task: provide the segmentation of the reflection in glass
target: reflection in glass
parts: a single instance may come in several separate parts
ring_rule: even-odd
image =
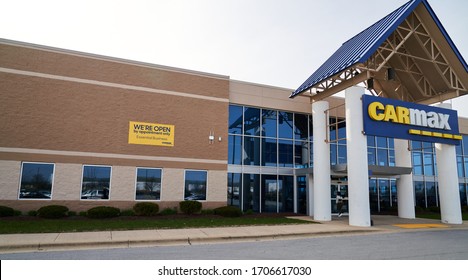
[[[461,202],[462,207],[467,205],[467,189],[466,184],[462,183],[460,183],[459,186]]]
[[[293,167],[293,159],[294,161],[293,154],[293,141],[291,140],[280,140],[282,139],[278,140],[279,154],[279,167]]]
[[[262,135],[268,137],[272,137],[276,138],[277,136],[277,111],[275,110],[270,110],[262,109]]]
[[[309,165],[309,154],[308,142],[299,141],[295,141],[294,149],[294,153],[295,167],[298,168],[307,168]]]
[[[137,168],[136,196],[135,200],[159,200],[161,191],[161,177],[162,171],[161,169],[145,168]]]
[[[307,140],[308,136],[308,116],[303,114],[297,114],[297,112],[294,116],[294,127],[295,139],[298,140]]]
[[[306,176],[298,176],[296,177],[297,187],[297,210],[299,214],[307,214],[307,189]]]
[[[240,207],[241,189],[241,173],[228,173],[228,205]]]
[[[339,144],[341,145],[338,145],[338,149],[337,162],[339,164],[346,164],[347,162],[347,146],[343,145]]]
[[[244,113],[244,135],[260,136],[260,109],[256,108],[254,108],[246,107]]]
[[[415,181],[414,184],[415,190],[416,206],[426,208],[425,190],[423,181]]]
[[[242,106],[230,105],[229,108],[229,123],[228,132],[231,134],[241,134],[242,132],[242,126],[243,122],[242,115]]]
[[[82,188],[81,195],[81,199],[109,199],[110,185],[111,167],[105,166],[87,166],[83,166]]]
[[[293,137],[293,113],[279,111],[278,120],[279,136],[277,137],[282,138],[292,139]]]
[[[277,212],[277,193],[278,189],[277,180],[277,176],[275,175],[263,175],[262,178],[262,212]]]
[[[259,166],[260,164],[260,138],[256,137],[251,137],[245,136],[244,139],[244,147],[242,156],[244,159],[243,164],[246,165],[252,165]]]
[[[379,202],[377,186],[377,180],[375,179],[369,179],[369,185],[370,203],[370,207],[372,212],[375,213],[379,211]]]
[[[429,153],[424,153],[423,162],[424,160],[424,175],[434,175],[433,162],[433,154]]]
[[[206,200],[206,193],[207,175],[207,171],[185,170],[185,185],[184,200]]]
[[[378,148],[377,151],[377,161],[379,166],[388,166],[388,150],[386,149],[382,149]]]
[[[279,200],[278,208],[279,206],[279,212],[293,212],[294,210],[294,194],[293,190],[294,186],[294,176],[281,176],[280,174],[278,181],[278,187],[279,187],[278,191],[279,197],[278,202]]]
[[[228,164],[233,164],[240,165],[242,162],[242,136],[233,135],[229,135],[228,138]]]
[[[435,182],[426,182],[426,191],[427,203],[427,207],[435,207],[437,206],[436,187]]]
[[[249,210],[256,212],[260,211],[259,203],[260,203],[260,174],[247,174],[243,173],[243,188],[242,192],[243,200],[243,211],[245,212]]]
[[[277,165],[277,141],[276,139],[268,138],[262,138],[262,166],[269,166],[276,167]]]
[[[22,169],[21,180],[19,196],[20,199],[51,199],[52,193],[52,185],[54,174],[54,164],[36,163],[22,163]]]
[[[421,152],[413,152],[413,171],[415,175],[421,175],[423,174],[422,163],[422,156]]]
[[[379,212],[385,211],[390,209],[390,191],[389,180],[384,179],[380,179],[378,180],[379,188]]]
[[[368,157],[368,164],[371,165],[376,165],[376,149],[374,148],[369,148],[367,149],[368,153],[367,151]]]

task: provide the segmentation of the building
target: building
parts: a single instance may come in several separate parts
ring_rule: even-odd
[[[54,48],[7,40],[0,40],[0,191],[0,203],[24,211],[35,210],[44,205],[61,204],[75,211],[83,211],[95,206],[104,205],[127,209],[139,201],[155,201],[163,208],[176,206],[182,200],[199,200],[208,209],[228,204],[240,207],[243,211],[266,212],[292,212],[313,215],[320,220],[328,220],[336,211],[336,195],[338,191],[347,196],[354,183],[352,168],[362,166],[360,201],[367,201],[358,215],[350,209],[350,224],[370,226],[369,212],[382,212],[398,207],[399,215],[408,218],[414,217],[414,207],[441,207],[439,182],[442,177],[436,163],[435,143],[427,137],[412,141],[397,141],[390,137],[369,135],[361,137],[359,150],[364,146],[364,154],[349,157],[350,133],[363,130],[349,129],[356,122],[346,114],[347,99],[332,96],[337,92],[344,90],[364,92],[363,88],[350,88],[363,83],[372,93],[391,98],[427,104],[456,97],[468,93],[468,68],[426,1],[412,0],[360,34],[373,40],[366,41],[372,51],[363,53],[358,57],[339,56],[341,61],[350,60],[344,67],[334,67],[337,58],[333,56],[323,66],[333,66],[326,76],[321,67],[297,90],[236,81],[224,76]],[[458,118],[459,133],[464,137],[455,148],[454,166],[458,173],[455,177],[459,203],[455,212],[467,204],[468,164],[468,119]],[[406,163],[399,161],[401,146],[408,148]],[[432,53],[428,53],[419,37],[424,37],[433,47]],[[412,190],[403,192],[397,183],[405,180]],[[362,42],[359,35],[348,41],[362,47]],[[312,113],[311,106],[323,106],[322,114]],[[350,163],[350,158],[364,158],[364,164]],[[394,80],[399,83],[399,91],[390,88]],[[385,45],[390,37],[398,46]],[[383,31],[368,35],[378,27]],[[350,204],[358,196],[350,194]],[[427,70],[421,70],[420,59]],[[408,56],[413,63],[406,65]]]

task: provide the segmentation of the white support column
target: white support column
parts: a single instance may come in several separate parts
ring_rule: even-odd
[[[360,87],[352,87],[345,90],[346,124],[347,152],[348,186],[349,210],[349,224],[354,226],[371,227],[369,193],[369,178],[367,154],[367,138],[363,133],[363,116],[362,99],[365,89]]]
[[[398,211],[398,215],[400,218],[415,219],[414,191],[413,185],[412,174],[402,174],[397,181],[397,191]],[[395,160],[396,166],[401,167],[412,167],[411,152],[408,146],[410,141],[399,139],[394,139],[395,147]]]
[[[331,194],[330,161],[330,149],[328,141],[327,143],[328,127],[328,118],[326,112],[330,105],[325,101],[319,101],[312,104],[313,126],[313,136],[314,140],[313,149],[313,197],[313,209],[314,219],[320,221],[331,221]]]
[[[438,181],[438,185],[440,202],[441,220],[443,223],[454,224],[462,224],[461,206],[460,199],[459,187],[456,160],[456,153],[455,146],[445,144],[437,143],[435,144],[437,167]],[[437,106],[440,107],[450,109],[451,105],[447,103],[444,103]]]
[[[308,207],[307,212],[308,216],[314,216],[314,193],[313,178],[312,174],[308,174],[307,177],[307,189]]]

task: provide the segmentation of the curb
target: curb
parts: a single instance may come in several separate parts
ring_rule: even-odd
[[[380,230],[374,230],[352,230],[299,233],[270,234],[246,236],[232,236],[187,238],[169,239],[141,240],[102,241],[80,242],[73,243],[69,242],[55,243],[22,244],[0,245],[0,253],[28,252],[35,251],[60,250],[65,250],[76,249],[74,250],[91,249],[120,248],[126,248],[150,246],[190,245],[212,243],[263,241],[287,239],[294,239],[308,237],[314,237],[331,235],[360,234],[380,232]]]

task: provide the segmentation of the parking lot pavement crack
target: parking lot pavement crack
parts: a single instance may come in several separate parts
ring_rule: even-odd
[[[58,233],[54,239],[54,243],[55,243],[61,234],[62,233]]]

